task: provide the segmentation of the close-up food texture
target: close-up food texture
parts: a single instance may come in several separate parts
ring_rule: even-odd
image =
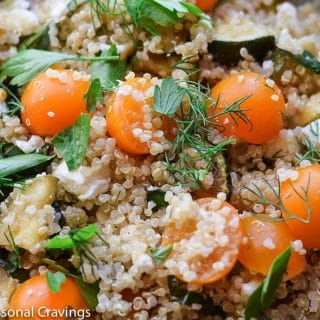
[[[320,320],[320,0],[0,0],[0,320],[58,320],[71,319],[124,320]]]

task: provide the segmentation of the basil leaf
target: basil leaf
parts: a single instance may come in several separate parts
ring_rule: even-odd
[[[161,87],[157,86],[155,87],[154,98],[154,110],[159,113],[164,114],[170,117],[172,117],[180,106],[182,102],[183,98],[185,94],[185,89],[181,88],[170,76],[162,81]]]
[[[277,290],[287,269],[288,264],[292,253],[292,249],[291,245],[276,258],[272,264],[266,277],[262,283],[252,294],[249,298],[246,304],[245,309],[245,320],[250,320],[251,318],[260,316],[261,312],[266,309],[270,307],[275,299]]]
[[[23,154],[14,156],[7,158],[0,159],[0,178],[15,174],[27,169],[37,166],[50,160],[54,158],[54,156],[49,156],[41,154],[31,153],[33,154]]]
[[[195,303],[203,306],[201,310],[204,314],[213,316],[218,315],[222,316],[224,318],[226,315],[222,308],[218,305],[214,305],[212,300],[209,298],[204,298],[202,294],[195,292],[189,291],[181,287],[180,281],[174,276],[168,276],[168,285],[171,297],[175,300],[184,305],[190,306]]]
[[[79,118],[75,124],[67,128],[55,136],[52,142],[55,147],[62,156],[65,161],[67,166],[70,171],[77,169],[82,164],[88,144],[89,140],[90,122],[90,114],[81,114]]]
[[[291,55],[293,58],[295,60],[300,64],[308,69],[312,70],[314,73],[319,74],[320,74],[320,61],[315,57],[308,51],[304,51],[302,55],[297,55],[291,54]]]
[[[88,241],[97,235],[98,229],[96,224],[91,224],[79,230],[71,230],[69,236],[60,236],[58,235],[48,240],[45,246],[45,248],[50,250],[57,249],[65,250],[68,249],[73,249],[75,246],[75,241],[80,241],[84,242]]]
[[[97,296],[99,292],[99,282],[98,282],[91,284],[87,283],[82,280],[78,279],[76,279],[76,282],[82,294],[86,300],[89,306],[92,311],[95,311],[96,307],[98,303],[98,298]]]
[[[19,50],[24,50],[28,48],[33,48],[37,49],[46,50],[48,49],[50,45],[49,32],[49,26],[46,26],[44,29],[30,36],[21,42],[19,46]]]
[[[153,259],[156,264],[161,264],[170,254],[173,248],[173,246],[172,245],[168,245],[164,247],[158,247],[152,250],[151,251],[151,255]]]
[[[281,282],[283,277],[287,270],[288,264],[292,253],[292,249],[291,244],[287,249],[276,258],[272,264],[267,276],[264,280],[263,285],[261,296],[261,306],[263,310],[269,308],[275,299],[276,297],[276,292]]]
[[[90,112],[95,110],[97,102],[102,103],[103,101],[104,91],[111,91],[115,89],[118,85],[118,80],[123,80],[125,73],[125,61],[118,60],[111,63],[98,61],[93,63],[90,68],[91,79],[91,83],[89,88],[85,96],[85,100],[87,101],[87,110]],[[101,57],[118,57],[117,47],[113,44],[110,48],[102,52]]]
[[[147,201],[153,201],[156,205],[153,209],[152,207],[152,211],[155,212],[164,207],[168,206],[168,204],[165,200],[165,192],[161,190],[153,190],[147,192]]]
[[[46,278],[47,284],[49,288],[53,293],[57,293],[60,291],[61,287],[61,286],[67,279],[64,273],[60,272],[52,273],[49,271],[47,271],[46,274]]]

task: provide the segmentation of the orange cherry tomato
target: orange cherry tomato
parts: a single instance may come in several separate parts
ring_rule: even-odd
[[[166,139],[172,140],[175,135],[175,126],[173,121],[165,116],[157,115],[152,111],[153,101],[153,97],[151,91],[151,84],[150,80],[142,78],[133,78],[121,84],[117,91],[113,94],[108,103],[107,108],[107,120],[108,132],[116,141],[118,146],[124,151],[135,154],[146,154],[150,153],[150,144],[153,142],[161,143],[166,141]]]
[[[320,249],[320,239],[318,236],[320,233],[320,164],[314,164],[304,168],[297,168],[298,173],[298,177],[295,181],[287,180],[282,182],[281,187],[280,196],[286,210],[283,212],[284,216],[289,217],[289,213],[301,219],[308,220],[308,206],[310,209],[310,222],[305,222],[299,221],[296,219],[289,219],[286,221],[289,227],[296,238],[302,240],[305,247],[308,248]]]
[[[24,124],[30,133],[42,136],[52,136],[58,133],[64,129],[74,124],[79,117],[81,113],[86,113],[86,104],[84,100],[84,96],[89,86],[89,82],[81,79],[77,80],[73,79],[73,70],[56,69],[65,76],[62,81],[56,78],[49,78],[45,72],[40,74],[28,84],[23,93],[21,101],[24,109],[21,112],[21,117]]]
[[[217,84],[212,90],[212,98],[218,101],[216,107],[209,108],[208,112],[211,116],[216,114],[216,118],[212,120],[212,124],[215,126],[227,136],[234,136],[253,144],[262,144],[276,137],[281,129],[285,126],[282,114],[285,110],[285,102],[282,94],[280,90],[274,82],[266,79],[263,75],[252,72],[243,72],[238,74],[229,76]],[[244,97],[248,97],[247,100],[241,103],[240,108],[243,112],[237,113],[221,114],[227,107]],[[242,116],[246,117],[246,121],[240,118]]]
[[[239,261],[247,268],[251,271],[260,273],[266,276],[276,257],[280,255],[294,240],[297,240],[291,232],[285,221],[277,222],[273,222],[264,220],[252,216],[240,220],[244,235],[248,240],[240,245]],[[306,260],[305,255],[300,255],[298,252],[292,251],[288,266],[287,280],[288,279],[292,278],[303,271],[306,265]]]
[[[67,277],[66,282],[62,283],[59,292],[53,293],[48,287],[45,274],[42,274],[26,281],[20,285],[13,295],[10,302],[10,310],[16,311],[17,315],[9,320],[23,320],[27,319],[32,320],[39,320],[43,319],[50,320],[64,320],[65,317],[58,315],[56,318],[56,310],[61,312],[67,308],[77,310],[89,310],[89,307],[74,279]],[[33,309],[33,316],[26,318],[21,316],[21,310],[28,311]],[[49,315],[42,317],[40,316],[45,315],[45,307],[53,311]],[[18,312],[20,309],[20,313],[18,316]]]
[[[219,0],[196,0],[195,3],[195,5],[199,7],[202,11],[208,11],[212,9],[217,2]],[[189,1],[193,3],[195,2],[191,1]]]
[[[216,199],[209,197],[211,198],[203,198],[196,200],[203,214],[207,212],[213,213],[217,219],[221,219],[226,222],[224,226],[221,230],[221,225],[215,232],[214,236],[216,240],[217,245],[207,257],[195,255],[189,263],[196,274],[196,279],[191,283],[200,284],[208,284],[219,280],[227,275],[232,269],[237,261],[242,234],[241,228],[239,222],[239,216],[237,210],[229,204],[225,202],[223,202],[220,208],[214,211],[211,206],[211,202]],[[176,251],[176,244],[181,245],[182,242],[191,238],[197,230],[197,222],[191,218],[182,225],[177,228],[175,223],[171,223],[166,227],[162,236],[162,247],[173,243],[173,248],[170,256],[169,257],[170,259],[176,255],[178,259],[181,253]],[[224,237],[225,242],[223,244],[219,243],[219,237]],[[177,273],[176,276],[180,279],[186,281],[181,274]]]

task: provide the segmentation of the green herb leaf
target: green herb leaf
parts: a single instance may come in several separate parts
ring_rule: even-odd
[[[70,235],[66,236],[56,236],[48,240],[45,246],[45,248],[50,250],[55,249],[60,249],[62,250],[71,249],[75,248],[76,244],[75,243],[76,241],[80,241],[85,242],[90,240],[96,236],[98,231],[97,225],[95,224],[91,224],[81,229],[75,230],[70,231]]]
[[[151,255],[153,259],[156,264],[161,264],[170,254],[173,248],[173,246],[172,245],[168,245],[164,247],[158,247],[154,249],[151,251]]]
[[[51,160],[55,157],[53,156],[49,156],[41,154],[32,153],[30,154],[23,154],[14,156],[7,158],[0,159],[0,178],[15,174],[27,169],[34,167]]]
[[[292,253],[292,249],[291,245],[277,257],[272,264],[270,268],[267,276],[262,283],[252,294],[249,298],[246,304],[245,309],[245,320],[249,320],[255,317],[259,317],[262,311],[270,307],[275,299],[277,290],[287,269],[290,258]]]
[[[67,166],[70,171],[74,170],[82,164],[88,144],[89,139],[90,123],[90,114],[81,114],[79,118],[75,124],[67,128],[54,137],[52,142],[55,147],[62,156],[66,162]]]
[[[44,29],[30,36],[21,42],[19,46],[19,50],[24,50],[29,48],[33,48],[42,50],[46,50],[48,49],[50,45],[49,32],[49,26],[46,26]]]
[[[202,294],[195,292],[189,291],[181,287],[180,281],[174,276],[168,276],[168,283],[170,294],[173,299],[184,305],[191,306],[193,303],[203,305],[201,310],[204,314],[213,316],[218,315],[225,317],[226,315],[222,308],[218,305],[214,305],[212,300],[209,298],[204,298]]]
[[[99,291],[99,282],[98,282],[91,284],[84,282],[83,280],[77,279],[76,282],[88,304],[89,305],[91,310],[94,312],[98,303],[98,296],[97,298]]]
[[[47,284],[49,288],[53,293],[57,293],[60,291],[61,287],[61,286],[67,279],[64,273],[60,272],[52,273],[49,271],[47,271],[46,274],[46,278]]]
[[[182,102],[183,98],[185,94],[185,89],[181,88],[170,76],[162,81],[161,87],[157,86],[155,87],[154,98],[154,110],[159,113],[164,114],[170,117],[172,117],[180,106]]]
[[[295,60],[300,64],[308,69],[312,70],[314,73],[319,74],[320,74],[320,61],[315,57],[308,51],[304,51],[302,55],[297,55],[291,54],[294,60]]]
[[[68,13],[73,12],[77,9],[83,4],[87,2],[87,0],[71,0],[67,5],[67,7],[69,11],[70,12]]]
[[[10,59],[5,62],[0,68],[3,76],[7,76],[12,78],[10,84],[15,85],[21,86],[27,83],[39,74],[47,69],[52,65],[58,62],[67,60],[82,61],[113,61],[118,60],[119,57],[115,56],[109,57],[86,57],[75,55],[70,55],[56,52],[39,50],[35,49],[21,50],[17,55]]]
[[[104,91],[111,91],[115,89],[118,85],[118,80],[123,80],[125,73],[125,61],[119,61],[109,62],[103,62],[99,61],[92,63],[90,68],[91,78],[91,84],[85,96],[87,103],[87,110],[90,112],[95,110],[97,102],[102,103],[104,94]],[[110,48],[102,52],[101,57],[118,57],[117,47],[113,44]]]
[[[152,207],[153,212],[155,212],[164,207],[168,206],[168,204],[165,200],[165,192],[161,190],[153,190],[147,192],[147,201],[153,201],[156,205],[153,209]]]

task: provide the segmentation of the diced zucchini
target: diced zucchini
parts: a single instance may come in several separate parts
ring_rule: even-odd
[[[30,251],[36,251],[41,248],[41,242],[48,237],[48,233],[44,232],[42,227],[48,227],[54,223],[54,209],[48,208],[54,201],[57,188],[57,180],[51,176],[39,176],[30,183],[23,186],[23,189],[14,189],[9,198],[2,208],[2,213],[0,217],[0,245],[5,246],[9,246],[5,235],[8,234],[10,228],[15,242],[17,246]],[[46,208],[48,209],[48,213],[46,210],[40,210]]]
[[[257,26],[246,19],[243,19],[237,24],[226,22],[217,23],[215,39],[209,46],[208,50],[213,56],[216,61],[226,65],[233,65],[238,63],[242,58],[240,54],[240,48],[246,48],[251,55],[258,61],[263,60],[267,53],[275,48],[275,39],[266,26]]]
[[[153,201],[156,205],[152,210],[155,212],[164,207],[168,206],[168,204],[165,200],[165,192],[161,190],[157,189],[159,190],[155,190],[149,191],[147,193],[147,201]]]

